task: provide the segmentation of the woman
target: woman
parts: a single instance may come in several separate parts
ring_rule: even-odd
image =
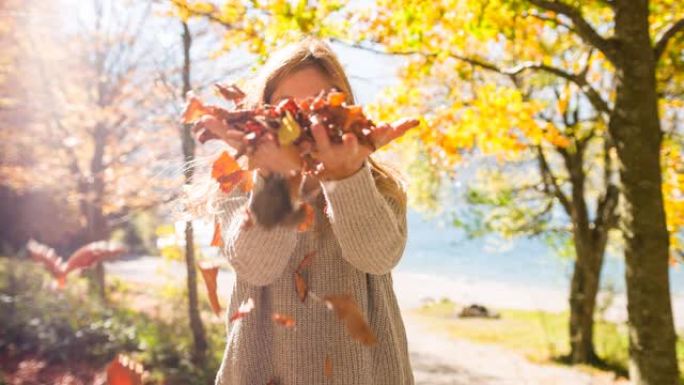
[[[216,380],[216,385],[253,385],[258,384],[301,385],[324,384],[363,385],[409,385],[414,383],[410,365],[404,326],[393,289],[391,272],[402,256],[407,236],[405,190],[394,173],[369,157],[371,150],[359,144],[354,134],[346,134],[341,144],[331,143],[321,125],[312,128],[316,144],[314,154],[324,165],[324,173],[320,175],[321,192],[316,199],[314,224],[310,232],[298,232],[295,228],[283,226],[267,229],[257,224],[245,226],[245,210],[249,207],[253,194],[263,188],[265,175],[275,172],[285,175],[301,166],[297,155],[272,143],[263,144],[248,160],[255,170],[253,192],[244,193],[237,189],[228,196],[217,196],[224,251],[236,274],[227,315],[234,314],[242,303],[251,298],[255,307],[247,316],[227,324],[227,344]],[[339,62],[328,45],[316,39],[306,39],[282,49],[271,56],[248,91],[247,104],[274,103],[285,97],[302,98],[318,95],[320,91],[335,88],[346,93],[349,103],[355,102],[348,80]],[[366,346],[352,338],[336,315],[310,295],[302,303],[294,287],[294,275],[303,257],[315,251],[310,267],[300,270],[313,295],[350,294],[360,308],[377,340],[374,346]],[[380,128],[373,134],[378,147],[399,136],[418,122],[412,120]],[[275,324],[271,318],[274,313],[284,314],[295,320],[296,326],[290,329]],[[208,118],[201,123],[205,128],[220,123]]]

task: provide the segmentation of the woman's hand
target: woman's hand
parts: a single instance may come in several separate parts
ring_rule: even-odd
[[[277,145],[274,138],[270,136],[263,136],[259,141],[254,152],[245,154],[248,158],[248,165],[249,169],[257,169],[260,174],[264,176],[272,172],[280,173],[287,176],[293,171],[297,171],[301,169],[301,160],[298,150],[293,146],[281,146]],[[244,133],[227,125],[222,121],[210,115],[205,115],[192,127],[192,131],[198,138],[202,135],[207,135],[204,131],[208,131],[210,137],[222,140],[235,150],[239,152],[243,150],[246,144],[244,140]]]
[[[312,132],[316,144],[316,148],[312,155],[323,163],[323,169],[319,175],[322,180],[339,180],[350,176],[360,169],[364,161],[374,150],[368,146],[359,144],[357,137],[352,133],[345,133],[342,137],[342,144],[331,143],[324,126],[319,123],[312,125]],[[400,137],[411,128],[415,127],[420,123],[415,119],[403,119],[391,124],[385,124],[375,127],[371,133],[370,138],[377,149]]]

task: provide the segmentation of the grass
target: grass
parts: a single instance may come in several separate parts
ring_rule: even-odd
[[[501,319],[457,318],[460,305],[444,298],[442,301],[426,305],[413,311],[419,318],[437,332],[448,335],[454,338],[469,340],[474,342],[498,345],[523,354],[533,362],[544,363],[564,363],[563,357],[569,353],[568,312],[555,313],[551,312],[507,309],[497,310],[501,315]],[[599,356],[605,361],[605,365],[598,368],[581,365],[581,369],[590,371],[607,370],[621,376],[627,376],[628,358],[628,337],[626,325],[602,321],[597,321],[595,325],[595,347]],[[678,356],[680,367],[684,367],[684,340],[680,338],[678,342]]]

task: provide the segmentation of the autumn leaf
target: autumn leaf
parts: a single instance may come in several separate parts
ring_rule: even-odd
[[[230,193],[240,182],[250,180],[248,181],[251,190],[251,175],[249,171],[241,170],[237,162],[227,151],[223,151],[219,157],[214,162],[212,166],[212,178],[218,182],[222,191],[225,193]]]
[[[54,249],[30,239],[26,246],[32,259],[37,262],[41,263],[50,274],[55,278],[58,288],[64,288],[66,284],[66,278],[69,273],[73,271],[89,268],[99,262],[119,256],[126,251],[126,248],[120,244],[107,241],[99,241],[90,243],[80,248],[70,256],[67,262],[55,253]]]
[[[234,321],[242,318],[251,312],[254,308],[254,303],[251,297],[250,297],[241,304],[236,312],[230,316],[229,321],[229,322],[233,322]]]
[[[287,328],[291,328],[295,326],[295,320],[292,318],[286,315],[279,313],[273,313],[272,318],[275,323],[279,325]]]
[[[280,145],[285,146],[289,145],[297,139],[301,134],[302,130],[300,126],[289,111],[286,111],[285,115],[282,119],[281,127],[278,130],[278,141]]]
[[[126,355],[118,354],[108,365],[106,371],[108,385],[143,385],[143,380],[147,374],[141,364],[134,361]]]
[[[313,259],[314,255],[315,257],[316,251],[314,250],[306,254],[300,262],[296,269],[298,272],[311,266]]]
[[[66,263],[65,272],[67,274],[72,271],[79,269],[85,269],[91,267],[99,262],[117,257],[124,253],[127,249],[122,245],[117,243],[106,241],[97,241],[81,247],[72,254]]]
[[[209,112],[209,111],[201,101],[201,100],[191,93],[190,93],[183,111],[181,121],[182,123],[187,124],[193,123],[203,116]]]
[[[374,335],[366,321],[362,313],[350,295],[344,294],[342,295],[327,295],[323,298],[328,308],[336,313],[339,319],[343,321],[350,336],[365,345],[374,345],[377,341]]]
[[[223,247],[223,242],[221,234],[221,227],[220,222],[217,217],[216,219],[215,217],[214,224],[214,231],[212,239],[210,246],[221,247]]]
[[[324,362],[324,374],[326,378],[331,378],[333,374],[333,365],[332,360],[329,355],[326,355]]]
[[[41,263],[44,267],[53,277],[56,281],[59,288],[64,288],[66,281],[65,263],[61,257],[56,254],[55,250],[45,245],[39,243],[32,239],[30,239],[27,244],[27,249],[32,259],[36,262]]]
[[[310,230],[313,224],[315,217],[315,212],[313,206],[307,203],[302,204],[302,208],[304,211],[303,219],[299,223],[297,227],[297,232],[304,232]]]
[[[223,85],[218,83],[213,85],[218,92],[224,99],[238,103],[245,98],[246,94],[235,85]]]
[[[296,292],[299,298],[302,303],[307,299],[308,293],[309,288],[307,283],[299,271],[294,272],[294,279]]]
[[[214,313],[218,316],[221,312],[221,308],[217,292],[217,277],[219,265],[219,261],[206,260],[202,260],[197,263],[206,286],[211,307]]]

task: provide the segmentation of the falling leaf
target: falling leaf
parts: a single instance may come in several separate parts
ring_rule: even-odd
[[[314,222],[315,214],[313,206],[305,202],[302,206],[303,211],[304,209],[304,214],[303,218],[297,227],[297,231],[304,232],[310,230]]]
[[[26,247],[32,259],[37,262],[42,264],[46,270],[50,273],[57,282],[59,288],[64,288],[66,281],[65,263],[61,257],[56,254],[55,250],[32,239],[31,238],[28,242]]]
[[[328,295],[324,296],[324,300],[329,309],[334,311],[340,320],[344,322],[350,336],[365,345],[374,345],[377,341],[372,331],[366,321],[362,313],[350,295],[345,294],[341,295]]]
[[[326,355],[324,362],[324,374],[326,378],[331,378],[333,374],[333,365],[332,360],[329,355]]]
[[[221,307],[218,299],[217,288],[217,277],[219,265],[219,262],[210,260],[200,260],[197,264],[202,274],[207,290],[209,299],[213,312],[218,316],[221,312]]]
[[[141,364],[134,361],[126,355],[118,354],[108,365],[106,370],[107,380],[107,385],[143,385],[143,380],[147,374]]]
[[[251,297],[250,297],[240,305],[237,311],[229,317],[229,322],[232,322],[238,319],[242,318],[251,312],[254,308],[254,303]]]
[[[245,98],[246,94],[235,85],[223,85],[218,83],[213,85],[219,93],[224,99],[235,102],[238,102]]]
[[[307,283],[299,271],[296,271],[294,274],[295,287],[297,295],[302,303],[306,300],[308,293],[309,288]]]
[[[217,217],[214,220],[214,231],[212,239],[210,246],[221,247],[223,247],[223,242],[221,234],[221,227],[220,222]]]
[[[186,105],[183,111],[181,121],[182,123],[187,124],[193,123],[203,116],[203,115],[208,113],[208,109],[204,105],[196,96],[190,93],[187,100]]]
[[[306,254],[300,262],[296,269],[299,272],[311,266],[313,259],[313,258],[316,253],[315,249],[312,251]]]
[[[93,242],[81,247],[72,254],[66,263],[65,270],[67,274],[72,271],[79,269],[85,269],[93,266],[97,263],[105,260],[114,258],[119,256],[125,252],[126,248],[122,245],[113,242],[105,241],[100,241],[96,242]]]
[[[237,162],[227,151],[223,151],[219,157],[214,162],[212,166],[212,178],[218,182],[222,191],[225,193],[230,193],[240,182],[249,180],[251,176],[249,171],[241,170]]]
[[[280,313],[273,313],[272,318],[275,323],[287,328],[291,328],[295,326],[295,320],[292,318],[286,315],[284,315]]]

